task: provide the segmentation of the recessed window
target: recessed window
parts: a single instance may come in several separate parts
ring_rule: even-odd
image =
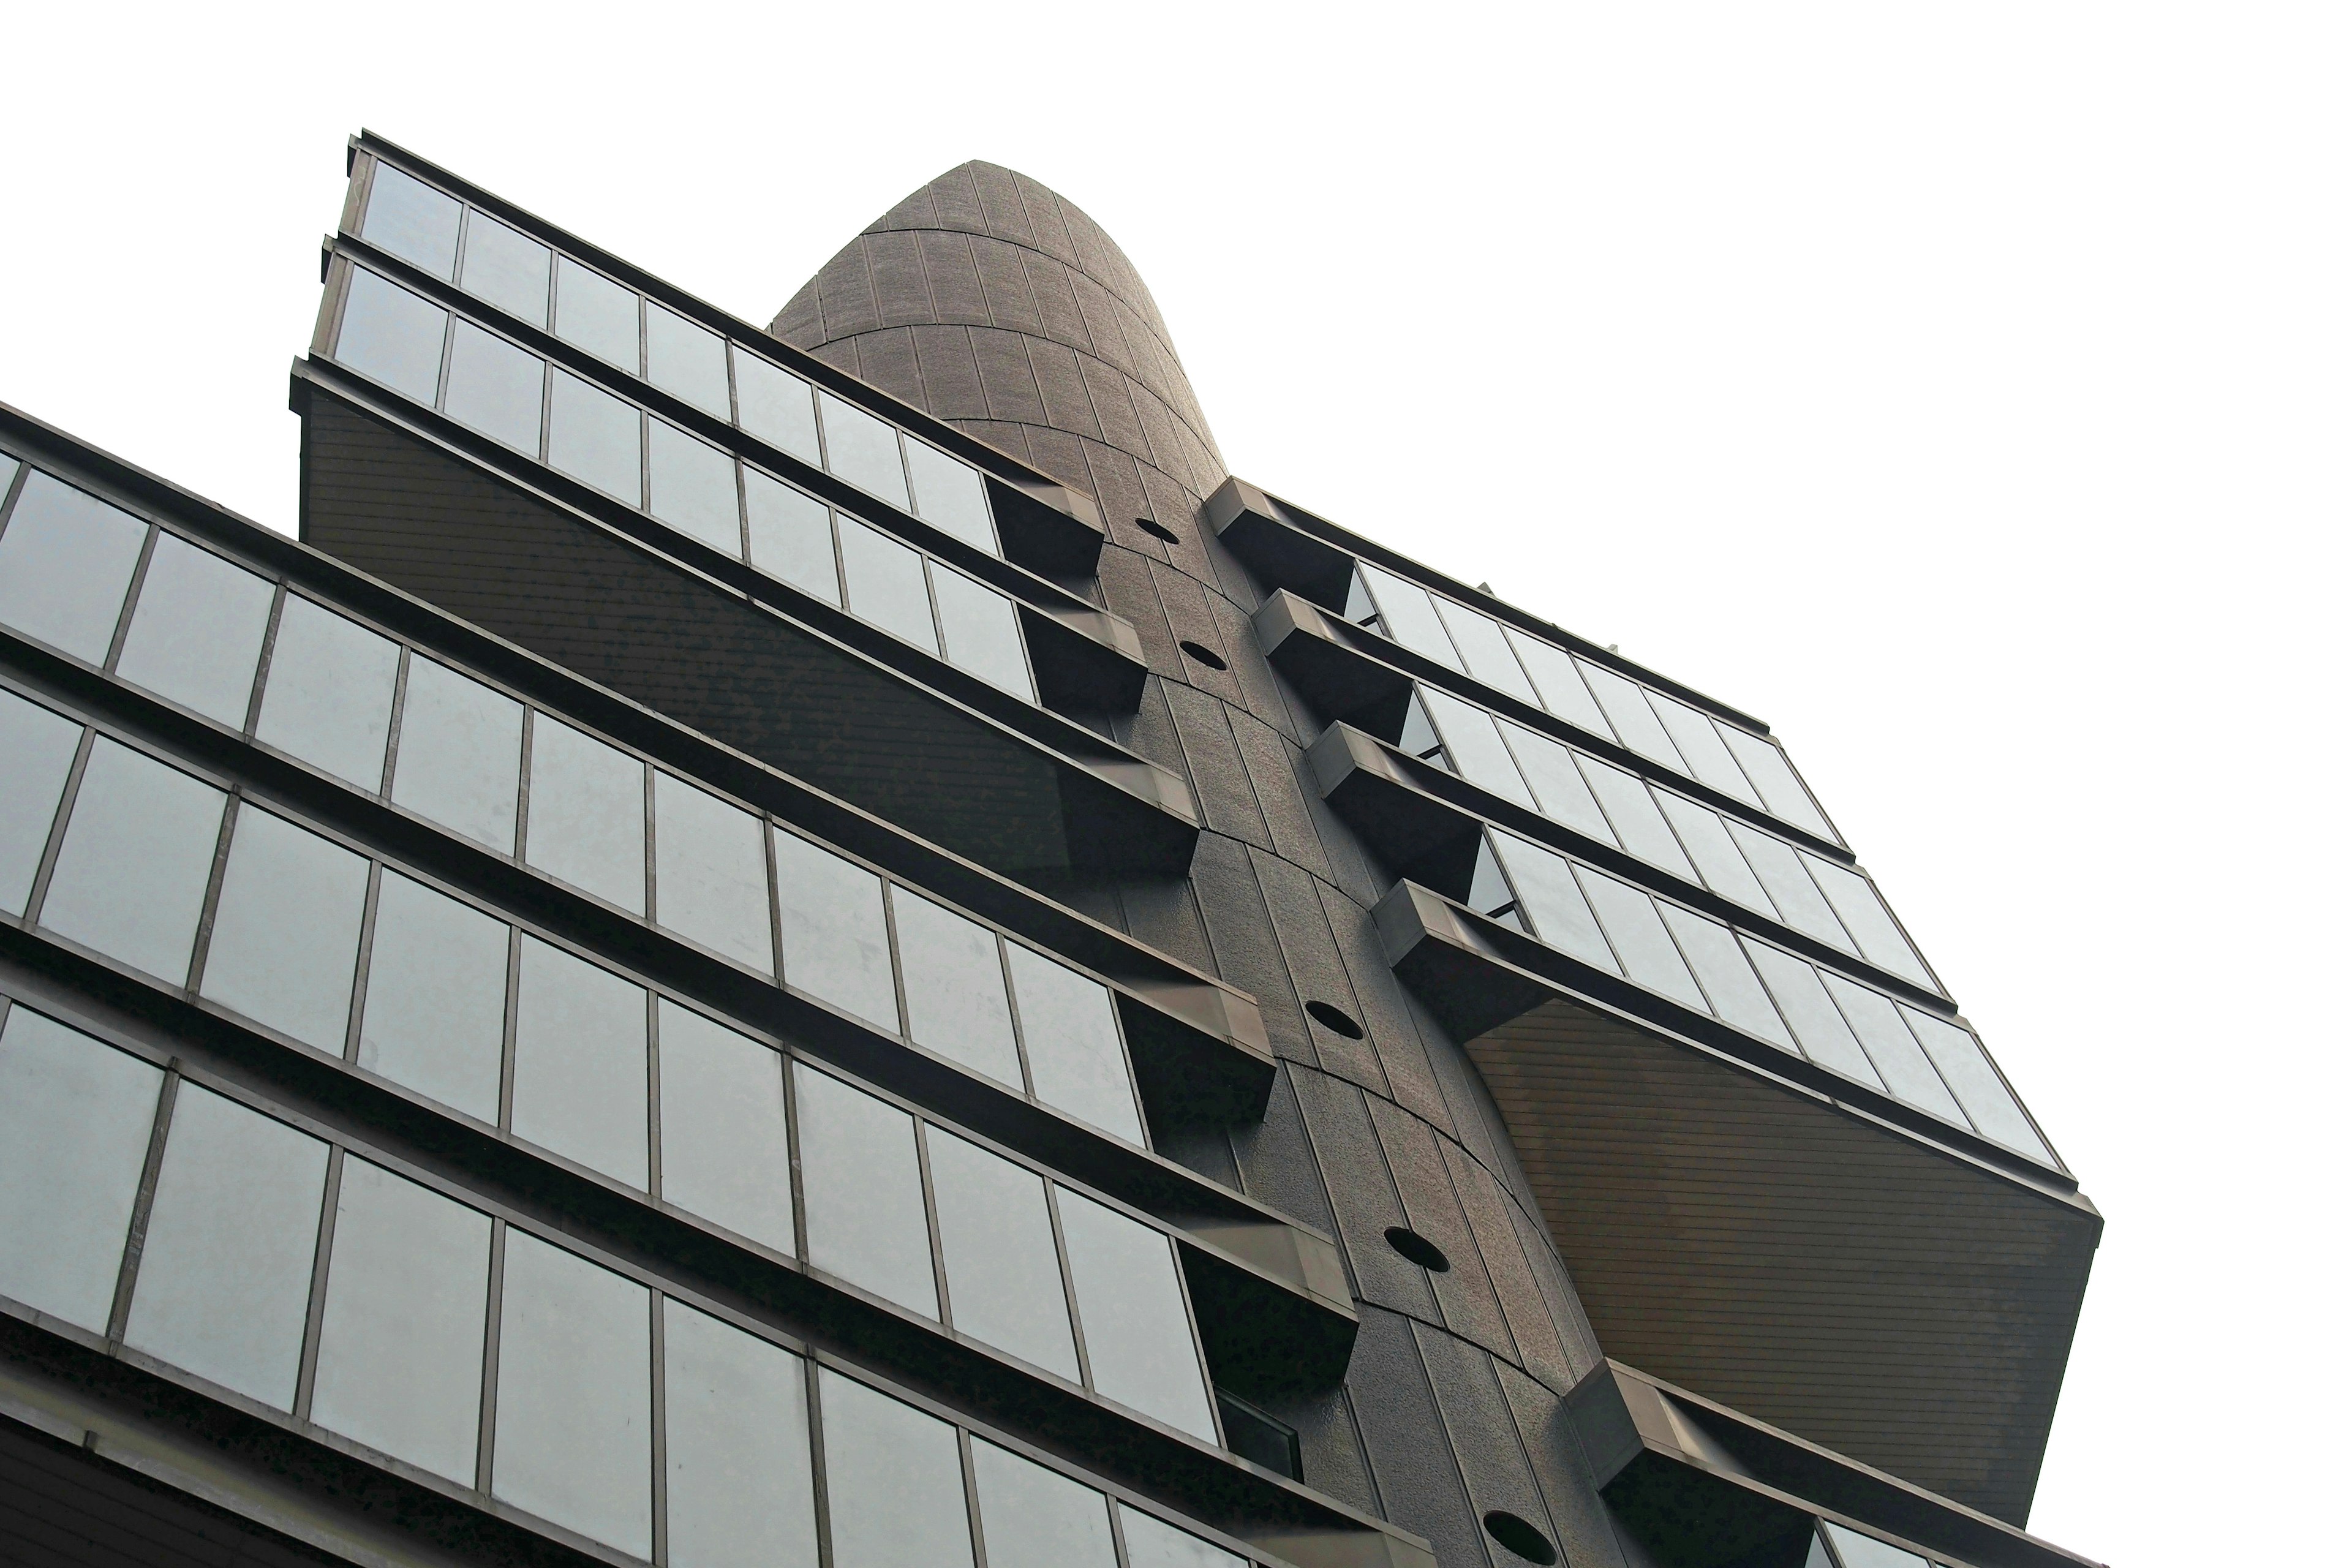
[[[1139,516],[1135,520],[1136,525],[1146,533],[1167,543],[1173,544],[1181,542],[1181,536],[1151,519]]]
[[[1510,1552],[1528,1561],[1548,1568],[1559,1562],[1557,1550],[1537,1527],[1518,1516],[1504,1510],[1492,1510],[1484,1515],[1483,1523],[1489,1536]]]
[[[1435,1273],[1450,1271],[1450,1260],[1445,1253],[1433,1242],[1410,1228],[1402,1226],[1389,1227],[1384,1233],[1386,1240],[1396,1252],[1418,1266]]]
[[[1306,1004],[1306,1009],[1314,1021],[1334,1033],[1351,1040],[1362,1040],[1365,1032],[1360,1025],[1351,1016],[1335,1005],[1319,1000],[1311,1000]]]
[[[1223,657],[1201,644],[1191,640],[1183,640],[1179,643],[1180,649],[1190,658],[1212,669],[1222,671],[1230,668]]]

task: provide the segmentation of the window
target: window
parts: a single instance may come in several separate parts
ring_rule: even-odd
[[[169,533],[159,531],[117,667],[121,677],[233,729],[243,731],[274,595],[271,584]]]
[[[749,559],[755,567],[837,607],[842,602],[829,509],[817,500],[754,468],[745,467],[744,477]]]
[[[456,200],[380,162],[375,166],[361,234],[369,243],[439,278],[449,279],[454,270],[462,208]]]
[[[880,878],[790,833],[772,829],[785,983],[890,1031],[898,1029],[898,1013]]]
[[[507,999],[509,933],[505,923],[387,868],[381,878],[358,1055],[359,1065],[488,1123],[498,1121]]]
[[[530,936],[522,938],[516,1012],[511,1125],[517,1134],[641,1190],[647,1185],[647,1083],[646,994],[641,987]]]
[[[985,1547],[992,1563],[1028,1564],[1035,1568],[1115,1568],[1116,1562],[1106,1498],[1099,1492],[990,1443],[976,1439],[972,1444],[972,1465]]]
[[[733,458],[719,448],[658,418],[648,420],[649,510],[654,517],[694,539],[735,558],[743,552]]]
[[[659,1044],[663,1199],[785,1254],[795,1252],[782,1059],[777,1051],[663,998],[656,1008]]]
[[[769,975],[773,972],[767,874],[759,820],[751,814],[658,770],[654,773],[656,921],[701,945]]]
[[[950,1425],[825,1368],[819,1374],[834,1568],[948,1568],[972,1561],[957,1433]]]
[[[333,356],[344,365],[429,408],[436,401],[450,312],[362,268],[352,270]]]
[[[1129,1568],[1246,1568],[1245,1561],[1160,1520],[1120,1503],[1118,1508],[1122,1531],[1127,1542]]]
[[[1008,597],[935,562],[930,572],[947,660],[994,686],[1027,701],[1035,701],[1017,611]]]
[[[80,725],[6,691],[0,691],[0,910],[11,915],[24,914],[82,731]]]
[[[102,737],[92,748],[39,916],[47,928],[175,985],[184,984],[226,802],[221,791]]]
[[[564,257],[558,256],[554,335],[635,375],[640,368],[637,294]]]
[[[848,608],[853,614],[930,653],[940,652],[925,579],[923,556],[909,546],[845,516],[841,518],[839,534]]]
[[[289,594],[284,599],[256,737],[373,795],[381,786],[400,656],[398,645],[307,599]]]
[[[950,1309],[957,1329],[1076,1383],[1080,1380],[1045,1181],[1038,1174],[934,1127],[925,1132],[937,1205]]]
[[[402,711],[400,742],[391,793],[393,802],[503,854],[513,853],[516,836],[523,710],[520,703],[427,658],[411,657]]]
[[[818,393],[828,468],[845,480],[902,510],[911,510],[897,429],[874,416],[827,393]]]
[[[821,461],[816,418],[809,384],[759,356],[735,347],[732,351],[739,420],[742,428],[764,441],[814,466]]]
[[[547,327],[552,257],[549,247],[479,211],[473,211],[467,219],[460,286],[476,296],[543,331]]]
[[[645,309],[646,379],[721,421],[731,419],[726,340],[660,305],[648,301]]]
[[[667,1298],[663,1300],[667,1549],[670,1568],[724,1568],[756,1563],[767,1568],[816,1568],[818,1562],[804,1364],[799,1357]]]
[[[908,469],[912,481],[914,510],[927,521],[965,542],[993,554],[998,552],[984,483],[977,469],[920,441],[910,439],[904,442]]]
[[[1576,867],[1577,878],[1630,978],[1684,1005],[1708,1012],[1705,997],[1691,978],[1649,895],[1619,879]]]
[[[1025,1088],[1008,1003],[1004,973],[994,932],[902,889],[893,892],[901,961],[905,964],[908,1036],[918,1043],[1022,1093]]]
[[[793,1074],[798,1107],[809,1262],[866,1289],[935,1321],[939,1312],[913,1117],[869,1095],[796,1062]]]
[[[1435,600],[1437,610],[1471,677],[1532,705],[1538,702],[1536,692],[1519,664],[1499,624],[1487,616],[1445,599]]]
[[[547,460],[549,466],[634,508],[644,505],[639,409],[560,369],[553,372],[548,423]]]
[[[147,525],[137,518],[36,469],[27,475],[0,539],[0,622],[89,663],[101,664],[109,653],[126,593],[146,538]]]
[[[1059,1207],[1093,1383],[1097,1391],[1163,1423],[1214,1444],[1217,1437],[1171,1243],[1166,1237],[1081,1195],[1063,1190]]]
[[[1138,1146],[1145,1142],[1111,996],[1104,985],[1020,944],[1011,944],[1008,954],[1036,1098]]]
[[[545,364],[537,357],[460,318],[450,345],[444,410],[451,418],[509,447],[536,458],[540,450]]]
[[[526,856],[530,863],[583,890],[636,914],[646,913],[645,766],[637,759],[542,714],[532,728],[530,805]]]
[[[216,907],[202,984],[203,994],[312,1047],[341,1056],[344,1048],[369,871],[363,857],[249,805],[238,814]]]

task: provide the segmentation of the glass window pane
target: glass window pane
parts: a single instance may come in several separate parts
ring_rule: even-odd
[[[427,407],[435,404],[450,312],[364,268],[353,268],[351,275],[334,353],[336,361]]]
[[[1788,843],[1727,817],[1724,824],[1771,899],[1784,924],[1851,953],[1856,951],[1853,941],[1805,871],[1796,851]]]
[[[1613,825],[1617,839],[1630,853],[1694,882],[1698,879],[1647,784],[1632,773],[1594,758],[1580,757],[1580,769]]]
[[[1862,950],[1864,956],[1882,968],[1928,988],[1940,990],[1885,905],[1874,885],[1861,874],[1801,850],[1799,857]]]
[[[509,927],[502,921],[388,869],[381,879],[357,1064],[488,1123],[497,1121],[503,1051],[509,959]]]
[[[1822,1527],[1828,1533],[1846,1568],[1928,1568],[1925,1559],[1885,1542],[1824,1521]]]
[[[759,819],[744,810],[656,769],[655,781],[656,920],[664,927],[768,975],[773,972],[766,866]]]
[[[345,1047],[369,864],[358,854],[248,805],[238,813],[219,894],[202,984],[203,994],[299,1041],[340,1056]]]
[[[372,794],[381,787],[400,651],[397,644],[291,593],[284,600],[256,733],[258,738]]]
[[[985,1547],[992,1563],[1025,1564],[1034,1568],[1114,1568],[1116,1562],[1106,1498],[1101,1492],[981,1439],[972,1444],[973,1468]]]
[[[795,1251],[782,1058],[779,1051],[663,998],[658,1003],[663,1199],[789,1256]]]
[[[453,198],[379,161],[375,166],[360,237],[372,245],[446,280],[452,276],[456,261],[461,205]]]
[[[908,468],[911,478],[916,513],[943,531],[992,554],[998,552],[984,482],[978,469],[920,441],[909,439],[905,443]]]
[[[1487,837],[1515,886],[1520,911],[1544,943],[1611,973],[1622,973],[1565,858],[1507,833],[1493,831]]]
[[[1496,720],[1544,816],[1606,845],[1616,846],[1618,839],[1580,772],[1570,749],[1554,741],[1506,720]]]
[[[328,1151],[325,1143],[184,1079],[178,1089],[148,1225],[125,1336],[128,1344],[282,1411],[292,1409],[307,1315]]]
[[[1432,595],[1438,611],[1472,677],[1533,705],[1538,701],[1536,692],[1515,657],[1499,624],[1486,615],[1447,600]]]
[[[0,913],[23,915],[81,732],[81,725],[8,692],[0,692]]]
[[[1837,1568],[1829,1552],[1826,1543],[1817,1531],[1809,1535],[1809,1546],[1803,1568]]]
[[[639,373],[638,297],[635,292],[560,255],[556,258],[555,335],[635,375]]]
[[[1579,659],[1578,664],[1619,738],[1629,749],[1679,771],[1687,772],[1687,768],[1650,706],[1642,686],[1612,671]]]
[[[957,1435],[953,1426],[827,1368],[819,1373],[834,1568],[942,1568],[972,1563],[972,1553]]]
[[[1730,837],[1721,816],[1712,809],[1663,789],[1653,792],[1654,800],[1671,821],[1683,844],[1701,871],[1706,885],[1723,897],[1769,916],[1778,916],[1776,908]]]
[[[505,855],[513,851],[517,819],[523,709],[520,702],[426,658],[411,658],[391,795],[394,802]]]
[[[1577,878],[1631,979],[1701,1011],[1711,1011],[1704,995],[1692,979],[1660,918],[1651,895],[1611,877],[1577,866]]]
[[[844,514],[839,517],[839,536],[849,612],[935,655],[938,649],[921,555],[913,549]]]
[[[640,1189],[647,1185],[647,1086],[646,994],[640,986],[528,935],[522,939],[516,1011],[511,1124],[513,1132]]]
[[[903,510],[909,510],[909,500],[896,428],[864,410],[821,391],[818,396],[826,447],[826,467],[836,475]]]
[[[1770,742],[1718,722],[1717,734],[1735,755],[1770,812],[1781,819],[1834,843],[1838,837],[1778,746]]]
[[[785,983],[896,1033],[898,1015],[880,878],[792,834],[772,830],[781,918],[780,928]]]
[[[117,667],[121,676],[237,731],[244,727],[274,592],[272,584],[164,531],[157,537]]]
[[[1719,1018],[1790,1050],[1796,1049],[1793,1039],[1746,959],[1735,934],[1726,926],[1670,903],[1662,903],[1660,909]]]
[[[762,358],[737,347],[733,350],[739,422],[741,427],[759,438],[814,466],[821,458],[814,401],[808,384]]]
[[[736,559],[743,551],[733,460],[727,453],[657,418],[647,422],[650,510],[656,518],[692,538]]]
[[[1007,943],[1007,952],[1035,1098],[1139,1146],[1145,1141],[1111,994],[1103,984],[1018,943]]]
[[[1823,970],[1821,976],[1891,1093],[1902,1100],[1952,1121],[1967,1124],[1964,1114],[1887,996]]]
[[[37,469],[27,475],[0,541],[0,622],[92,664],[102,664],[110,647],[125,595],[146,537],[146,522]]]
[[[811,496],[748,466],[743,469],[750,561],[753,565],[808,594],[838,606],[841,600],[829,509]]]
[[[936,1128],[926,1131],[950,1305],[956,1329],[1076,1383],[1080,1378],[1044,1181],[1038,1174]]]
[[[1539,692],[1542,705],[1556,716],[1602,738],[1613,738],[1613,732],[1578,671],[1575,660],[1561,648],[1507,627],[1507,637]]]
[[[1034,696],[1016,608],[1008,597],[935,562],[930,569],[946,655],[949,661],[1010,693],[1034,702]]]
[[[1516,763],[1488,713],[1432,688],[1421,688],[1421,697],[1444,743],[1458,773],[1468,781],[1531,810],[1536,808],[1534,797],[1522,779]]]
[[[492,1489],[497,1498],[641,1558],[652,1553],[650,1296],[644,1287],[518,1230],[507,1232],[497,1390]]]
[[[798,1356],[667,1298],[663,1299],[667,1543],[668,1568],[816,1568],[818,1562],[804,1363]]]
[[[0,1036],[0,1293],[96,1333],[105,1333],[163,1078],[160,1069],[18,1005],[12,1005]]]
[[[731,419],[726,339],[648,300],[646,308],[646,378],[655,384],[722,420]]]
[[[103,737],[94,742],[40,914],[42,925],[173,984],[184,984],[210,874],[226,799],[222,792]]]
[[[358,1158],[346,1158],[341,1176],[311,1409],[312,1421],[470,1489],[475,1484],[482,1365],[487,1321],[491,1224],[488,1216]]]
[[[468,215],[459,286],[501,310],[543,330],[548,320],[551,257],[550,247],[478,210]]]
[[[543,714],[534,722],[531,739],[530,810],[525,858],[533,866],[635,914],[646,910],[645,768],[641,761]]]
[[[643,506],[639,409],[558,368],[552,377],[546,457],[550,466],[634,508]]]
[[[1365,562],[1359,565],[1364,580],[1376,603],[1388,636],[1394,641],[1447,667],[1460,670],[1464,667],[1426,591]]]
[[[1742,943],[1801,1042],[1804,1055],[1817,1064],[1875,1089],[1884,1084],[1822,983],[1815,966],[1773,947],[1743,937]]]
[[[1693,777],[1739,800],[1759,806],[1763,804],[1720,740],[1716,723],[1708,716],[1662,693],[1653,693],[1652,705],[1674,740]]]
[[[2052,1154],[1993,1067],[1979,1041],[1964,1027],[1902,1005],[1901,1014],[1979,1131],[1990,1139],[2038,1161],[2051,1162]]]
[[[449,417],[499,442],[536,458],[540,452],[541,421],[545,367],[542,360],[462,319],[457,321],[452,342],[444,408]]]
[[[912,1118],[894,1106],[797,1062],[793,1066],[809,1261],[815,1266],[930,1319],[940,1315]]]
[[[1121,1502],[1118,1506],[1122,1532],[1127,1542],[1129,1568],[1247,1568],[1244,1560]]]
[[[901,962],[905,968],[908,1035],[919,1044],[1025,1093],[995,932],[902,889],[892,889]]]
[[[1171,1245],[1164,1235],[1064,1187],[1057,1197],[1093,1384],[1097,1392],[1212,1444],[1217,1439]]]

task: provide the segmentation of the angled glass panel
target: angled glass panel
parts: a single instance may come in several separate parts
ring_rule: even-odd
[[[985,1548],[991,1562],[1025,1564],[1034,1568],[1115,1568],[1116,1559],[1106,1498],[1102,1492],[976,1437],[972,1445],[973,1469]]]
[[[1738,941],[1728,927],[1668,902],[1661,904],[1661,910],[1717,1016],[1740,1028],[1792,1051],[1796,1044],[1743,953]]]
[[[646,912],[645,765],[637,759],[542,713],[532,728],[530,803],[525,858],[530,864],[633,913]]]
[[[352,268],[333,355],[344,365],[429,408],[436,403],[449,311],[363,268]]]
[[[1742,945],[1766,983],[1801,1043],[1803,1055],[1819,1065],[1873,1088],[1884,1088],[1883,1081],[1824,987],[1815,966],[1773,947],[1742,938]]]
[[[1487,837],[1515,886],[1519,909],[1538,938],[1550,946],[1610,973],[1623,973],[1568,864],[1561,857],[1507,833],[1493,831]]]
[[[2033,1159],[2054,1163],[2046,1146],[1972,1034],[1959,1026],[1899,1004],[1904,1018],[1978,1130],[1989,1138]]]
[[[1847,952],[1858,954],[1853,941],[1804,868],[1796,850],[1786,842],[1735,820],[1726,818],[1725,826],[1768,892],[1783,923]]]
[[[1171,1244],[1166,1236],[1064,1187],[1056,1194],[1092,1381],[1097,1392],[1209,1443],[1218,1440]]]
[[[1699,880],[1647,784],[1633,773],[1591,757],[1578,757],[1581,771],[1614,826],[1618,842],[1633,855],[1692,881]]]
[[[637,293],[559,254],[556,259],[555,336],[635,375],[640,370],[638,300]]]
[[[1661,789],[1651,792],[1704,879],[1704,885],[1726,898],[1769,916],[1777,917],[1777,909],[1731,837],[1719,813],[1669,791]]]
[[[1129,1568],[1248,1568],[1244,1560],[1122,1502],[1117,1505],[1126,1542]]]
[[[1359,568],[1391,640],[1459,671],[1465,668],[1426,590],[1364,562]]]
[[[462,288],[500,310],[542,330],[547,326],[551,288],[551,252],[548,247],[477,209],[467,216],[459,284]]]
[[[40,914],[42,925],[175,985],[184,984],[226,797],[211,786],[101,736],[94,742]]]
[[[275,589],[269,582],[168,533],[157,537],[116,669],[125,679],[236,730],[243,731]]]
[[[106,1332],[134,1201],[143,1171],[163,1074],[155,1068],[17,1004],[11,1007],[0,1034],[0,1293],[97,1334]]]
[[[1800,850],[1800,858],[1845,926],[1861,946],[1864,956],[1882,968],[1931,989],[1940,989],[1885,907],[1874,886],[1861,874]]]
[[[452,278],[457,258],[461,205],[451,197],[379,161],[371,182],[368,204],[360,231],[362,239],[445,280]]]
[[[540,451],[545,364],[540,358],[461,318],[455,322],[443,409],[455,421],[535,458]]]
[[[1538,704],[1538,695],[1514,654],[1500,625],[1488,616],[1433,595],[1435,606],[1473,678],[1528,703]]]
[[[935,562],[929,567],[946,657],[949,661],[1000,689],[1026,700],[1035,700],[1017,612],[1012,599]]]
[[[1007,952],[1035,1098],[1129,1142],[1142,1146],[1145,1141],[1112,997],[1105,985],[1018,943],[1007,943]]]
[[[893,1106],[797,1061],[793,1065],[809,1263],[935,1321],[939,1310],[913,1117]]]
[[[420,655],[410,659],[391,795],[393,802],[505,855],[515,847],[524,709],[519,701]]]
[[[498,1121],[507,1001],[509,929],[504,922],[387,868],[381,879],[358,1050],[358,1065],[488,1123]]]
[[[1575,867],[1576,876],[1631,979],[1698,1010],[1711,1012],[1706,997],[1691,977],[1658,913],[1656,903],[1647,893],[1607,875]]]
[[[776,1050],[664,998],[657,1001],[663,1199],[789,1256],[795,1251],[782,1057]]]
[[[1399,748],[1412,756],[1451,769],[1454,764],[1444,755],[1444,746],[1423,698],[1423,689],[1417,686],[1408,700],[1398,742]]]
[[[516,1010],[511,1124],[513,1132],[641,1190],[647,1185],[647,1084],[646,994],[641,987],[528,935],[522,939]]]
[[[1604,844],[1616,845],[1618,838],[1577,767],[1573,754],[1566,746],[1499,717],[1496,721],[1537,801],[1537,808],[1548,817]]]
[[[9,692],[0,691],[0,913],[23,915],[81,733],[81,725]]]
[[[656,920],[659,924],[766,975],[773,973],[766,864],[759,819],[744,810],[656,769],[654,774]]]
[[[1492,830],[1480,839],[1473,865],[1467,902],[1474,910],[1524,931],[1530,929],[1514,891],[1495,854],[1492,839],[1498,836]]]
[[[919,440],[908,438],[905,443],[907,465],[911,478],[915,512],[940,530],[992,554],[999,552],[983,479],[978,469]]]
[[[184,1079],[179,1088],[148,1224],[124,1342],[275,1408],[291,1410],[301,1356],[328,1154],[326,1143]]]
[[[28,474],[0,540],[0,622],[93,665],[103,663],[110,647],[127,590],[145,541],[148,524],[133,516],[37,469]]]
[[[1835,842],[1837,836],[1777,745],[1731,726],[1717,723],[1717,733],[1737,759],[1774,816]]]
[[[667,1552],[668,1568],[818,1568],[805,1365],[800,1357],[666,1297],[663,1300]]]
[[[898,1011],[880,878],[793,834],[772,829],[785,983],[896,1033],[898,1027]]]
[[[1715,721],[1704,713],[1662,693],[1651,693],[1651,705],[1670,734],[1693,777],[1733,797],[1759,806],[1764,804],[1725,747]]]
[[[312,1421],[470,1489],[475,1483],[492,1227],[488,1216],[356,1157],[345,1159],[340,1183],[311,1408]]]
[[[1888,997],[1824,970],[1822,979],[1889,1089],[1898,1099],[1958,1124],[1968,1125],[1967,1118]]]
[[[283,604],[256,732],[257,739],[302,759],[372,795],[381,788],[400,655],[399,645],[299,595],[288,594]]]
[[[957,1433],[952,1426],[824,1367],[819,1374],[833,1568],[970,1567],[973,1558]]]
[[[652,1550],[650,1296],[645,1287],[515,1229],[507,1231],[491,1490],[497,1498],[641,1558]]]
[[[1826,1543],[1817,1529],[1809,1535],[1809,1546],[1803,1568],[1839,1568],[1831,1556]]]
[[[650,511],[658,520],[730,557],[740,557],[743,550],[733,458],[719,449],[657,418],[647,421]]]
[[[849,612],[930,653],[939,651],[921,554],[912,548],[844,514],[837,519]]]
[[[1434,688],[1421,688],[1421,697],[1454,763],[1455,771],[1471,783],[1534,811],[1535,800],[1489,714]]]
[[[1602,738],[1613,738],[1613,732],[1577,669],[1576,662],[1565,650],[1507,626],[1506,637],[1538,690],[1541,705],[1556,716]]]
[[[634,508],[643,506],[640,410],[558,367],[551,379],[546,458],[550,466]]]
[[[1025,1089],[995,932],[905,889],[892,889],[901,963],[905,969],[908,1036],[918,1043],[1023,1093]]]
[[[344,1051],[368,878],[368,861],[347,848],[247,804],[238,814],[218,898],[201,987],[203,994],[268,1026],[338,1057]]]
[[[1927,1559],[1831,1522],[1823,1521],[1822,1528],[1835,1546],[1844,1568],[1928,1568]]]
[[[902,510],[911,510],[897,429],[879,418],[822,390],[818,397],[825,442],[826,466],[835,475]]]
[[[1643,687],[1621,675],[1580,659],[1577,663],[1622,742],[1634,752],[1682,772],[1689,771],[1649,704]]]
[[[834,545],[830,510],[813,497],[747,465],[743,470],[749,557],[755,567],[837,607],[842,597]]]
[[[821,453],[812,390],[806,381],[738,346],[732,348],[739,425],[741,429],[811,465],[820,464]]]
[[[646,305],[646,376],[651,383],[721,420],[731,419],[726,339],[649,300]]]
[[[933,1126],[924,1132],[929,1156],[950,1306],[956,1329],[1076,1383],[1080,1377],[1043,1177]]]

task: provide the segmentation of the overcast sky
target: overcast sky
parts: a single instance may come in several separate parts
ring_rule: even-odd
[[[0,397],[282,530],[295,522],[297,432],[285,385],[318,303],[317,243],[340,211],[345,136],[363,124],[749,320],[763,322],[853,233],[933,174],[976,155],[1027,172],[1094,215],[1152,287],[1231,468],[1254,481],[1770,721],[2108,1219],[2032,1524],[2040,1534],[2118,1565],[2339,1561],[2346,1349],[2346,1058],[2344,644],[2352,326],[2346,8],[2238,4],[1630,6],[927,5],[27,7],[9,24]]]

